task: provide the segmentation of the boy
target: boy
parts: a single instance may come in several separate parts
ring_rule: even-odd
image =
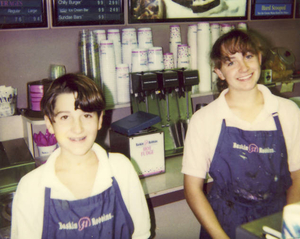
[[[102,126],[103,112],[105,108],[105,102],[102,92],[93,81],[84,75],[74,74],[66,74],[53,82],[45,94],[41,102],[41,106],[44,116],[46,125],[50,133],[55,134],[59,147],[49,158],[47,163],[29,173],[20,180],[13,203],[12,228],[11,234],[12,238],[36,239],[45,238],[85,238],[150,238],[150,217],[144,194],[138,177],[129,160],[121,154],[107,153],[104,149],[94,142],[98,131]]]

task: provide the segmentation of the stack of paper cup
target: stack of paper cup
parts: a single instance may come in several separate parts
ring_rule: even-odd
[[[197,24],[198,28],[197,37],[198,45],[197,43],[198,49],[198,69],[200,78],[199,89],[200,92],[206,92],[211,91],[211,74],[212,74],[209,55],[210,54],[211,46],[211,41],[210,24],[207,22],[201,22]]]
[[[120,33],[119,29],[108,29],[107,34],[107,39],[113,41],[114,47],[115,57],[116,65],[121,63],[121,42]]]
[[[164,53],[163,55],[164,65],[164,69],[174,69],[174,60],[173,53]]]
[[[180,46],[181,42],[181,35],[180,26],[178,25],[171,25],[170,28],[170,39],[169,44],[170,52],[173,53],[174,65],[175,68],[177,68],[177,49],[179,44]]]
[[[283,212],[282,231],[282,239],[299,238],[300,238],[300,202],[297,203],[291,204],[290,204],[284,207]]]
[[[187,44],[180,44],[182,45],[178,45],[178,51],[177,56],[178,58],[177,57],[178,66],[176,67],[181,68],[187,68],[185,69],[189,68],[189,63],[188,48]]]
[[[229,32],[234,29],[234,25],[229,24],[225,23],[223,24],[221,24],[221,35],[225,34]]]
[[[190,65],[191,69],[197,69],[197,25],[195,24],[193,24],[188,26],[188,34],[187,38],[188,42],[188,46],[190,47]]]
[[[139,28],[138,31],[138,47],[144,49],[148,49],[152,47],[153,47],[152,33],[151,28],[146,27],[144,28]]]
[[[247,23],[243,22],[239,22],[241,23],[238,23],[237,28],[238,29],[242,30],[247,31]]]
[[[144,72],[149,70],[148,65],[148,61],[147,50],[145,49],[141,49],[137,48],[132,50],[132,72]]]
[[[162,47],[152,47],[148,49],[148,62],[149,70],[153,71],[158,70],[163,70],[164,68],[164,63],[163,56]]]
[[[120,104],[129,103],[130,101],[130,95],[129,76],[129,68],[127,64],[119,64],[115,66],[117,67],[116,68],[117,94],[118,103]]]
[[[100,43],[100,50],[101,66],[100,64],[101,72],[101,77],[103,84],[103,90],[107,105],[114,105],[117,103],[117,99],[116,78],[116,68],[115,61],[114,46],[112,40],[102,40]]]
[[[135,28],[124,28],[126,29],[122,29],[122,62],[123,64],[127,64],[129,67],[129,72],[133,71],[132,70],[131,68],[132,64],[132,56],[131,54],[132,50],[137,48],[137,41],[136,32]]]
[[[216,23],[212,23],[210,24],[211,30],[211,45],[213,46],[216,41],[220,36],[221,35],[220,28],[220,24]],[[217,91],[217,81],[218,77],[216,73],[214,72],[214,68],[213,66],[212,73],[212,91]]]
[[[98,30],[93,30],[93,32],[95,36],[97,44],[100,46],[100,42],[103,40],[106,40],[106,31],[104,29],[100,29]]]

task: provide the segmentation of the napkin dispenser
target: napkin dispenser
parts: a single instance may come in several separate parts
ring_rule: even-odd
[[[111,152],[118,152],[123,154],[128,157],[131,161],[140,178],[158,174],[165,172],[164,138],[164,134],[165,133],[151,126],[161,121],[160,117],[155,115],[140,111],[139,111],[111,124],[111,128],[109,132],[110,138],[110,148]]]

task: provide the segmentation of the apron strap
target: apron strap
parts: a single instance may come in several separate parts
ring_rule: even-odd
[[[279,113],[275,112],[273,113],[272,114],[272,115],[274,119],[277,130],[280,132],[281,136],[283,136],[283,133],[281,125],[279,119],[278,114]]]
[[[49,222],[49,216],[48,216],[50,212],[50,203],[51,189],[47,187],[45,188],[45,192],[44,209],[44,214],[43,227],[42,238],[48,238]],[[45,228],[46,227],[48,228]]]

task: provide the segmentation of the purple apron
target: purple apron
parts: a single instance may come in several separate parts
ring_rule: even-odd
[[[236,227],[247,222],[281,211],[286,203],[286,190],[291,186],[292,182],[288,168],[286,147],[281,125],[279,121],[278,114],[274,112],[273,116],[277,130],[271,131],[246,131],[233,127],[227,127],[224,118],[223,121],[221,131],[215,153],[210,168],[209,172],[214,181],[212,188],[208,195],[208,199],[222,227],[230,238],[234,239]],[[200,239],[211,238],[205,230],[201,229]]]
[[[50,198],[51,192],[51,188],[46,188],[45,193],[44,223],[43,230],[42,239],[75,239],[86,239],[90,238],[97,239],[101,238],[106,239],[130,239],[134,230],[133,222],[124,202],[117,181],[112,177],[113,181],[112,186],[100,194],[84,199],[72,201],[53,199]]]

